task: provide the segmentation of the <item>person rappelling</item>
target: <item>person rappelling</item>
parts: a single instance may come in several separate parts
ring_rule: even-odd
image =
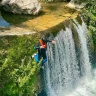
[[[47,43],[50,42],[53,44],[55,44],[55,41],[53,40],[48,40],[45,36],[44,34],[39,41],[34,47],[35,50],[36,48],[38,52],[32,56],[35,60],[37,64],[39,62],[42,57],[43,59],[41,65],[43,68],[44,66],[43,67],[44,64],[47,60],[46,49],[47,51]]]

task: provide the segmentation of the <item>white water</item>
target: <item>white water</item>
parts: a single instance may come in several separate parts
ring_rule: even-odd
[[[74,25],[78,33],[80,42],[80,54],[81,52],[80,57],[80,64],[82,68],[81,69],[81,74],[85,76],[86,74],[86,76],[90,76],[91,74],[90,75],[91,67],[89,59],[89,55],[87,47],[87,36],[86,31],[87,33],[87,28],[84,22],[82,22],[82,25],[78,25],[80,24],[75,20],[75,21],[78,26],[77,27],[74,23]]]
[[[86,26],[83,21],[82,25],[80,25],[76,20],[73,21],[75,22],[74,26],[78,34],[79,42],[80,42],[79,47],[80,50],[79,55],[80,56],[78,60],[77,56],[77,52],[76,54],[74,39],[72,33],[71,28],[66,28],[66,31],[62,30],[58,33],[55,39],[57,44],[53,45],[49,43],[48,46],[47,52],[48,56],[48,61],[46,65],[45,66],[44,79],[45,77],[45,89],[48,95],[49,96],[96,96],[96,72],[91,73],[91,65],[90,63],[88,50],[87,45],[87,34],[86,36],[87,30]]]

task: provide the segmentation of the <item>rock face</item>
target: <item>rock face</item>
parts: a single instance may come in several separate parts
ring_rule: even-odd
[[[68,7],[73,8],[79,11],[79,10],[85,6],[86,4],[87,3],[82,3],[82,0],[81,1],[79,0],[71,0],[67,5]]]
[[[41,10],[42,8],[40,3],[36,0],[2,0],[1,4],[1,8],[6,11],[9,12],[11,12],[17,14],[30,14],[34,15],[38,14]]]
[[[41,0],[39,1],[48,2],[61,2],[65,1],[69,2],[71,0]]]

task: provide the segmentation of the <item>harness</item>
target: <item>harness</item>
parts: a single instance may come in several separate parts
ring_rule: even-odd
[[[40,46],[44,46],[42,47],[47,48],[47,46],[46,42],[42,41],[44,40],[39,40]]]

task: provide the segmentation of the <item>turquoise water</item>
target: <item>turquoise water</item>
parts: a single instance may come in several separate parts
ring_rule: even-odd
[[[2,16],[0,16],[0,26],[2,26],[6,27],[10,26],[10,22],[9,24],[7,21],[2,18]]]

